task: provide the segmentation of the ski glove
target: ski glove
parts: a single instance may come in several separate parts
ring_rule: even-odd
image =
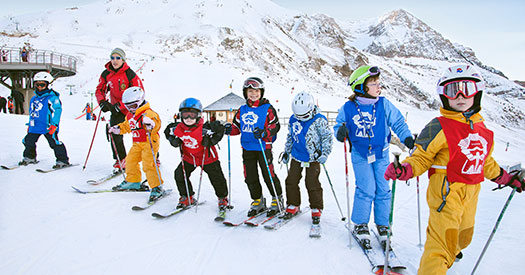
[[[142,123],[145,129],[149,131],[153,130],[156,124],[155,123],[152,119],[146,116],[144,116],[142,120]]]
[[[114,105],[111,105],[111,109],[110,110],[112,114],[116,114],[120,113],[120,108],[119,103],[115,103]]]
[[[317,157],[317,163],[318,161],[321,165],[322,164],[326,163],[327,159],[327,156],[325,155],[321,155],[318,159]]]
[[[524,189],[525,187],[524,183],[520,180],[519,175],[519,171],[511,172],[511,174],[507,173],[504,169],[500,168],[500,175],[492,180],[494,182],[500,185],[510,186],[511,187],[515,187],[517,192],[521,193]]]
[[[286,152],[282,152],[279,157],[278,163],[281,163],[288,164],[289,160],[289,154]]]
[[[215,144],[212,143],[211,136],[207,135],[206,134],[203,138],[201,143],[203,147],[208,148],[212,146],[213,145]]]
[[[100,106],[102,111],[105,112],[106,112],[110,111],[112,106],[108,101],[104,100],[100,102],[99,101],[99,106]]]
[[[258,139],[263,139],[267,137],[267,131],[266,133],[265,129],[261,129],[257,127],[256,126],[253,132],[255,138]]]
[[[108,132],[112,134],[119,135],[120,133],[120,129],[118,125],[116,125],[111,127],[110,127],[108,131]]]
[[[414,148],[414,140],[412,136],[408,136],[410,137],[407,137],[404,141],[405,146],[409,149],[410,149],[410,150]]]
[[[53,135],[57,129],[57,126],[54,125],[50,125],[48,129],[48,133],[51,135]]]
[[[181,146],[182,142],[182,140],[180,138],[172,136],[171,135],[168,139],[170,143],[173,147],[177,147]]]
[[[225,133],[226,135],[230,135],[232,130],[232,124],[228,122],[227,123],[226,122],[224,126],[225,128]]]
[[[413,177],[413,171],[411,165],[408,163],[404,163],[400,164],[398,168],[394,168],[394,163],[390,163],[385,172],[384,177],[386,180],[395,179],[406,181]]]
[[[339,127],[337,132],[336,135],[336,139],[341,142],[344,142],[345,138],[348,139],[348,130],[345,125],[343,125]]]

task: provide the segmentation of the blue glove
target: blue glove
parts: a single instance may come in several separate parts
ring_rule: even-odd
[[[317,157],[317,162],[322,163],[320,164],[324,164],[326,162],[327,158],[327,156],[325,155],[321,155],[318,159]]]
[[[263,129],[259,129],[261,128],[256,127],[253,132],[255,138],[258,139],[264,139],[267,135],[265,130]]]

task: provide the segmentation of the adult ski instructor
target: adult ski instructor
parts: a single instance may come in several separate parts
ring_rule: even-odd
[[[105,69],[100,76],[96,91],[96,97],[102,112],[111,112],[110,121],[110,126],[116,125],[125,121],[126,115],[128,111],[122,102],[122,95],[125,90],[130,87],[139,87],[144,90],[142,82],[135,72],[130,68],[126,62],[126,53],[120,48],[116,48],[111,51],[110,58],[111,60],[105,64]],[[114,168],[118,168],[125,169],[126,150],[124,144],[122,135],[112,134],[108,133],[112,138],[115,144],[116,150],[110,145],[115,161]],[[107,93],[107,92],[109,92],[109,99]],[[119,158],[121,161],[119,164]]]

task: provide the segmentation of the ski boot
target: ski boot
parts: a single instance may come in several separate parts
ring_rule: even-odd
[[[271,205],[267,213],[268,218],[269,217],[277,214],[281,211],[284,211],[284,207],[283,198],[281,194],[280,196],[276,197],[272,197],[272,200]]]
[[[123,182],[111,188],[116,191],[149,191],[149,187],[146,185],[144,185],[139,182],[131,182],[123,181]]]
[[[250,217],[254,216],[267,210],[266,209],[265,199],[263,196],[261,199],[257,199],[252,202],[249,210],[247,216]]]
[[[66,161],[66,162],[61,161],[57,161],[55,165],[51,168],[56,169],[58,169],[66,167],[71,165],[70,163]]]
[[[18,165],[25,166],[27,166],[29,164],[33,164],[37,163],[37,160],[35,159],[24,157],[23,160],[18,163]]]
[[[355,225],[354,226],[353,233],[356,235],[359,240],[359,244],[360,244],[362,248],[367,250],[372,249],[372,247],[370,241],[370,234],[369,229],[367,224],[357,224]]]
[[[386,249],[387,240],[388,236],[389,226],[376,225],[377,231],[378,231],[379,239],[381,245],[383,250],[385,251]]]
[[[228,207],[228,198],[226,197],[222,197],[224,198],[219,198],[218,201],[218,206],[220,211],[226,211]]]
[[[300,209],[299,206],[289,205],[288,205],[285,212],[283,216],[283,219],[290,219],[298,213],[299,213]]]
[[[157,200],[163,196],[166,195],[166,191],[163,189],[161,185],[159,185],[151,190],[149,198],[149,202],[152,202]]]
[[[312,220],[312,224],[316,225],[320,223],[321,213],[322,215],[322,210],[320,209],[315,208],[311,210]]]
[[[182,196],[179,198],[179,202],[177,206],[176,207],[177,209],[189,207],[191,205],[189,204],[194,205],[196,204],[196,200],[191,195],[189,198],[186,196]]]

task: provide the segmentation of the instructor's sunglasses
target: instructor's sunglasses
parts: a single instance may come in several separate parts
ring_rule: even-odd
[[[261,89],[265,88],[264,87],[264,84],[254,79],[249,79],[245,81],[243,85],[244,88]]]
[[[111,56],[111,60],[116,60],[114,59],[119,60],[122,58],[119,56]]]
[[[469,98],[474,96],[479,91],[476,82],[472,80],[456,80],[458,81],[453,81],[445,84],[443,87],[443,94],[446,98],[451,99],[456,99],[461,93],[465,98]]]

